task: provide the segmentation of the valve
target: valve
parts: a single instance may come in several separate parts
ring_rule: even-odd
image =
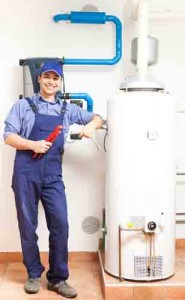
[[[148,226],[148,229],[152,231],[154,231],[155,230],[157,226],[155,222],[154,221],[150,221],[147,226]]]

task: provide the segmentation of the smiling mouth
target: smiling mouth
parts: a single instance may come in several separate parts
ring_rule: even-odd
[[[55,89],[57,87],[55,86],[46,86],[47,89]]]

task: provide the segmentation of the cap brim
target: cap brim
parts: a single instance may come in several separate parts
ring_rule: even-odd
[[[42,74],[49,72],[53,72],[59,76],[60,77],[62,77],[62,73],[61,76],[57,71],[52,69],[49,69],[41,73]]]

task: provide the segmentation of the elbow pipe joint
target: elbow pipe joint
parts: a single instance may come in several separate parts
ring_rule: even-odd
[[[111,22],[115,24],[116,30],[116,56],[111,59],[64,59],[64,63],[66,64],[93,65],[113,65],[117,63],[121,59],[122,55],[122,25],[119,19],[116,17],[112,15],[107,15],[103,12],[71,12],[71,14],[58,14],[53,17],[54,22],[65,21],[69,20],[71,23],[90,24],[104,24],[107,22]]]
[[[87,111],[92,112],[93,112],[93,99],[86,93],[70,93],[62,94],[63,93],[59,94],[59,98],[60,96],[63,100],[64,98],[67,99],[72,99],[77,100],[82,99],[86,101],[87,103]]]

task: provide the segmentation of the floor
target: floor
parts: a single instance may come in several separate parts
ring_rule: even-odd
[[[30,299],[39,300],[50,300],[65,299],[58,295],[52,291],[47,291],[46,284],[45,273],[43,274],[42,279],[42,285],[40,290],[38,294],[30,295],[25,293],[23,289],[23,285],[26,277],[27,277],[24,267],[21,262],[16,262],[6,263],[0,262],[0,300],[32,300]],[[70,270],[70,280],[67,282],[78,290],[78,297],[75,299],[82,300],[103,300],[101,285],[100,274],[100,269],[98,260],[93,260],[91,261],[79,261],[81,262],[74,261],[70,262],[69,266]]]
[[[113,300],[185,300],[185,241],[183,241],[183,245],[178,245],[176,254],[176,271],[174,276],[166,280],[151,283],[139,283],[124,281],[120,283],[118,279],[111,276],[104,272],[103,265],[103,259],[98,260],[98,256],[93,254],[89,257],[89,253],[84,254],[84,252],[80,254],[70,255],[69,261],[70,277],[68,282],[78,290],[78,300]],[[10,254],[0,254],[0,300],[47,300],[65,299],[53,292],[47,290],[46,285],[45,272],[42,277],[42,285],[38,294],[31,295],[24,293],[23,286],[24,282],[27,277],[25,269],[21,261],[21,254],[11,256]],[[42,260],[47,269],[47,255],[43,255]]]

